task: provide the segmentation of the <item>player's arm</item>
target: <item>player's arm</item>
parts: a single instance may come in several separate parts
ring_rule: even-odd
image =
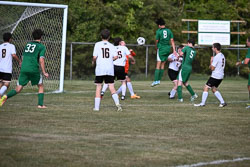
[[[173,62],[174,60],[172,56],[170,55],[167,60],[170,62]]]
[[[45,64],[44,57],[40,57],[39,60],[40,66],[43,74],[47,79],[49,76],[49,75],[45,70]]]
[[[97,57],[98,56],[93,56],[92,63],[92,65],[95,65]]]
[[[236,66],[245,65],[246,65],[250,62],[250,58],[245,58],[244,60],[240,62],[240,61],[236,63]]]
[[[16,54],[12,54],[12,56],[17,62],[18,60],[19,66],[21,66],[22,61],[20,60]]]
[[[177,55],[177,53],[175,49],[175,43],[173,38],[171,38],[171,44],[173,49],[173,53],[176,57]]]
[[[133,56],[131,55],[127,55],[129,59],[131,62],[131,64],[135,64],[136,61],[135,60]]]
[[[156,40],[155,43],[155,50],[159,49],[157,47],[157,45],[159,41],[160,40]]]

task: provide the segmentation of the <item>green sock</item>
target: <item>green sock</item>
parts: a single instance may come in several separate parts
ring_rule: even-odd
[[[154,81],[158,81],[159,80],[159,76],[160,70],[159,69],[155,69],[155,72]]]
[[[191,86],[189,85],[186,87],[189,92],[192,96],[195,94]]]
[[[38,93],[38,105],[43,106],[44,97],[44,93]]]
[[[8,99],[16,95],[17,94],[16,90],[12,89],[9,93],[8,91],[7,97]]]
[[[182,95],[182,86],[178,86],[177,89],[178,99],[182,99],[183,98]]]
[[[164,73],[164,69],[160,69],[159,78],[159,80],[161,80]]]

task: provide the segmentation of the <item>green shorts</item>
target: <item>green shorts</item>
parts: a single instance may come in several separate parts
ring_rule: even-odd
[[[169,46],[164,46],[166,47],[162,47],[157,50],[157,61],[167,61],[169,55],[171,51],[171,47]]]
[[[248,80],[248,84],[250,87],[250,74],[249,72]]]
[[[21,72],[18,80],[19,84],[19,85],[24,86],[26,86],[27,85],[30,80],[31,82],[31,84],[34,85],[38,85],[40,80],[40,72]]]
[[[184,83],[186,83],[189,79],[191,72],[190,70],[183,70],[181,69],[177,78],[177,80],[179,80],[183,82]]]

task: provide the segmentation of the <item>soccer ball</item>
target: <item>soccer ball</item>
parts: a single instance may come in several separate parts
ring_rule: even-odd
[[[144,45],[145,43],[145,38],[141,37],[140,36],[137,40],[138,45]]]

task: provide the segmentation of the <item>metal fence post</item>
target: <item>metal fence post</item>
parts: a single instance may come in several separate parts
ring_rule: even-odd
[[[146,46],[146,62],[145,75],[147,79],[148,73],[148,46]]]
[[[73,48],[72,44],[73,45],[71,41],[70,48],[70,82],[72,79],[72,58]]]

